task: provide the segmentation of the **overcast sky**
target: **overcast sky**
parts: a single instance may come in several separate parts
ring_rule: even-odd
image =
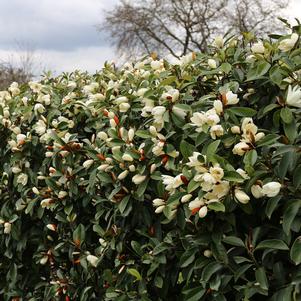
[[[104,10],[112,8],[119,0],[0,0],[0,60],[5,60],[10,59],[12,55],[16,60],[23,49],[29,49],[34,48],[38,60],[44,68],[53,70],[57,72],[66,71],[71,71],[78,68],[92,72],[102,67],[104,61],[109,60],[116,59],[114,51],[110,46],[108,39],[103,33],[99,33],[96,29],[96,25],[100,23],[102,19]],[[289,16],[301,19],[301,0],[293,0],[289,9]]]

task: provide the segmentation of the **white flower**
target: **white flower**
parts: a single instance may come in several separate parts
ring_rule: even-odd
[[[86,258],[87,260],[90,264],[91,265],[94,267],[96,267],[98,263],[98,257],[97,257],[93,255],[88,255]]]
[[[215,110],[217,114],[221,114],[223,111],[223,103],[219,100],[215,100],[213,104]]]
[[[278,48],[282,51],[286,52],[291,50],[295,45],[299,37],[298,34],[294,33],[293,33],[290,38],[282,39],[284,40],[280,41]]]
[[[36,132],[39,136],[43,135],[46,131],[46,126],[45,122],[41,119],[35,124],[34,128]]]
[[[40,204],[42,208],[46,208],[50,206],[51,206],[51,203],[52,205],[54,201],[50,198],[46,198],[48,199],[43,199]]]
[[[220,125],[213,125],[210,129],[210,135],[212,139],[216,139],[218,137],[222,136],[224,133],[223,127]]]
[[[83,162],[83,167],[86,169],[90,168],[94,162],[94,160],[93,159],[89,159]]]
[[[25,186],[27,184],[28,180],[28,175],[23,173],[21,173],[17,178],[17,183],[22,185]]]
[[[68,192],[66,191],[60,191],[58,194],[58,198],[61,199],[65,198],[68,194]]]
[[[15,96],[19,94],[20,94],[20,89],[18,88],[18,84],[17,82],[13,82],[9,87],[8,90],[13,94],[11,95]]]
[[[115,102],[118,106],[119,105],[123,103],[127,103],[128,102],[128,98],[125,96],[121,96],[117,98],[114,100],[114,104]]]
[[[206,172],[207,171],[206,167],[204,167],[205,158],[201,153],[197,152],[193,152],[193,156],[191,156],[187,159],[189,159],[189,162],[185,164],[188,165],[190,167],[194,167],[197,172],[202,173]],[[199,161],[199,158],[203,158],[204,159],[203,162]]]
[[[205,114],[207,118],[207,119],[206,123],[211,126],[216,125],[220,120],[219,116],[216,112],[214,108],[209,110],[205,113]]]
[[[164,106],[157,106],[152,109],[152,114],[154,117],[159,116],[161,116],[165,113],[166,109]]]
[[[145,181],[146,177],[147,176],[143,175],[138,174],[132,177],[132,182],[137,185],[138,185]]]
[[[26,137],[26,135],[22,134],[18,134],[16,137],[17,142],[20,146],[20,144],[24,144]]]
[[[46,264],[48,260],[48,256],[43,256],[40,260],[40,264],[43,265],[45,265]]]
[[[38,93],[41,91],[42,87],[42,85],[40,83],[36,82],[29,82],[28,84],[30,88],[33,92]]]
[[[270,182],[264,185],[263,185],[262,189],[262,193],[267,196],[270,197],[274,197],[279,194],[281,188],[281,184],[278,182]]]
[[[245,142],[240,142],[234,146],[233,151],[232,149],[233,154],[236,154],[241,156],[245,154],[245,152],[247,152],[250,148],[250,146]]]
[[[154,117],[154,126],[156,127],[157,131],[160,131],[162,129],[164,125],[164,121],[163,116],[166,110],[167,109],[163,106],[157,106],[153,108],[151,112]]]
[[[175,102],[178,100],[179,96],[180,95],[179,90],[175,89],[171,89],[169,90],[165,93],[163,93],[162,98],[162,99],[166,99],[174,103]]]
[[[34,110],[36,114],[38,113],[42,114],[41,113],[45,112],[45,108],[41,103],[37,103],[36,105],[35,103]]]
[[[210,174],[214,177],[215,181],[219,181],[218,182],[223,178],[224,174],[224,172],[222,168],[218,165],[217,166],[211,167],[209,170]]]
[[[183,184],[183,182],[181,178],[181,174],[174,177],[167,175],[162,175],[163,184],[166,186],[166,190],[169,191],[174,192],[175,189],[179,187],[179,186]]]
[[[163,199],[157,198],[152,201],[154,207],[158,207],[164,205],[165,205],[165,200]]]
[[[262,191],[262,187],[259,185],[252,185],[251,188],[251,192],[254,197],[258,199],[259,198],[263,197],[264,195]]]
[[[212,257],[212,251],[208,249],[206,249],[203,253],[204,256],[208,258]]]
[[[224,40],[222,36],[218,36],[216,37],[215,38],[213,44],[215,46],[218,48],[223,48],[224,44]]]
[[[215,60],[213,59],[208,59],[208,63],[207,61],[209,67],[212,69],[213,69],[217,68],[217,64]]]
[[[231,129],[230,129],[233,134],[240,134],[240,127],[238,126],[232,126]]]
[[[225,96],[226,96],[226,104],[229,105],[233,105],[238,103],[239,101],[238,96],[237,98],[237,94],[235,94],[231,91],[228,91]]]
[[[150,65],[152,66],[150,67],[154,70],[158,70],[163,68],[164,67],[163,60],[153,60]]]
[[[187,65],[193,61],[195,60],[196,56],[194,52],[190,53],[184,56],[180,57],[179,64],[179,65],[183,67]]]
[[[121,103],[119,106],[119,111],[123,113],[127,112],[131,106],[130,105],[129,103],[123,102],[125,103]]]
[[[155,211],[156,214],[158,214],[162,212],[163,212],[163,211],[165,207],[165,205],[160,205],[162,206],[157,207]]]
[[[208,211],[207,206],[202,206],[204,207],[201,207],[198,213],[200,218],[203,218],[207,215]]]
[[[261,41],[254,44],[253,45],[251,48],[251,50],[253,53],[262,54],[264,53],[265,49],[265,48],[262,42]]]
[[[22,170],[22,169],[16,166],[12,167],[11,171],[12,169],[12,173],[17,174],[21,172]]]
[[[102,131],[98,133],[97,136],[98,138],[104,141],[108,139],[108,135],[103,131]]]
[[[192,123],[192,125],[197,127],[196,131],[198,132],[202,132],[203,130],[202,128],[205,123],[206,125],[207,119],[207,115],[201,112],[195,112],[191,118],[190,119]]]
[[[245,170],[244,170],[240,168],[236,169],[236,172],[240,174],[244,179],[249,179],[250,178]]]
[[[286,99],[286,103],[290,106],[297,107],[297,108],[301,108],[301,87],[299,86],[295,86],[293,89],[291,85],[289,85]]]
[[[9,234],[11,231],[11,223],[7,222],[5,222],[4,225],[4,234]]]
[[[199,208],[205,205],[205,204],[204,200],[199,198],[195,198],[194,200],[190,202],[188,206],[191,211]]]
[[[240,202],[243,204],[247,204],[249,202],[250,198],[245,192],[237,188],[236,188],[234,192],[235,198]]]

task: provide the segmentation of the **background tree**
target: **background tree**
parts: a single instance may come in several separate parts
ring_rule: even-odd
[[[170,55],[177,58],[191,51],[203,51],[207,49],[208,44],[214,35],[225,34],[227,30],[236,33],[251,31],[261,36],[278,28],[275,20],[278,14],[283,15],[283,10],[287,7],[290,0],[169,0],[144,0],[132,1],[122,0],[111,10],[106,12],[104,23],[98,28],[109,33],[111,37],[113,45],[115,45],[119,53],[132,58],[147,53],[149,54],[154,51],[161,55]]]
[[[20,84],[25,83],[31,80],[36,74],[37,69],[39,69],[39,65],[35,50],[33,47],[21,43],[17,43],[16,52],[18,54],[11,54],[8,58],[0,60],[0,89],[2,90],[7,88],[14,81]]]

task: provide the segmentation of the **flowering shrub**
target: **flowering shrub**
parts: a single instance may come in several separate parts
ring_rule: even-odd
[[[242,40],[217,38],[210,53],[188,54],[175,64],[153,57],[116,69],[113,64],[106,63],[101,72],[91,75],[77,71],[54,78],[46,76],[40,81],[22,85],[13,83],[7,91],[0,92],[0,172],[1,179],[0,244],[0,294],[3,300],[145,300],[296,300],[300,297],[301,263],[300,209],[301,205],[301,128],[301,71],[300,26],[286,36],[272,36],[271,40],[257,41],[248,35]]]

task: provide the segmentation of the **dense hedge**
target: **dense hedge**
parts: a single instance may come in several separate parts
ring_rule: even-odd
[[[47,74],[41,81],[19,86],[14,82],[8,90],[0,92],[0,189],[0,292],[1,300],[232,300],[300,300],[301,262],[300,210],[301,204],[301,87],[301,71],[300,27],[294,27],[294,33],[284,36],[271,36],[270,40],[257,41],[248,33],[244,38],[216,39],[210,53],[189,54],[173,65],[154,57],[116,69],[113,63],[107,63],[101,72],[91,75],[77,71],[54,78]]]

